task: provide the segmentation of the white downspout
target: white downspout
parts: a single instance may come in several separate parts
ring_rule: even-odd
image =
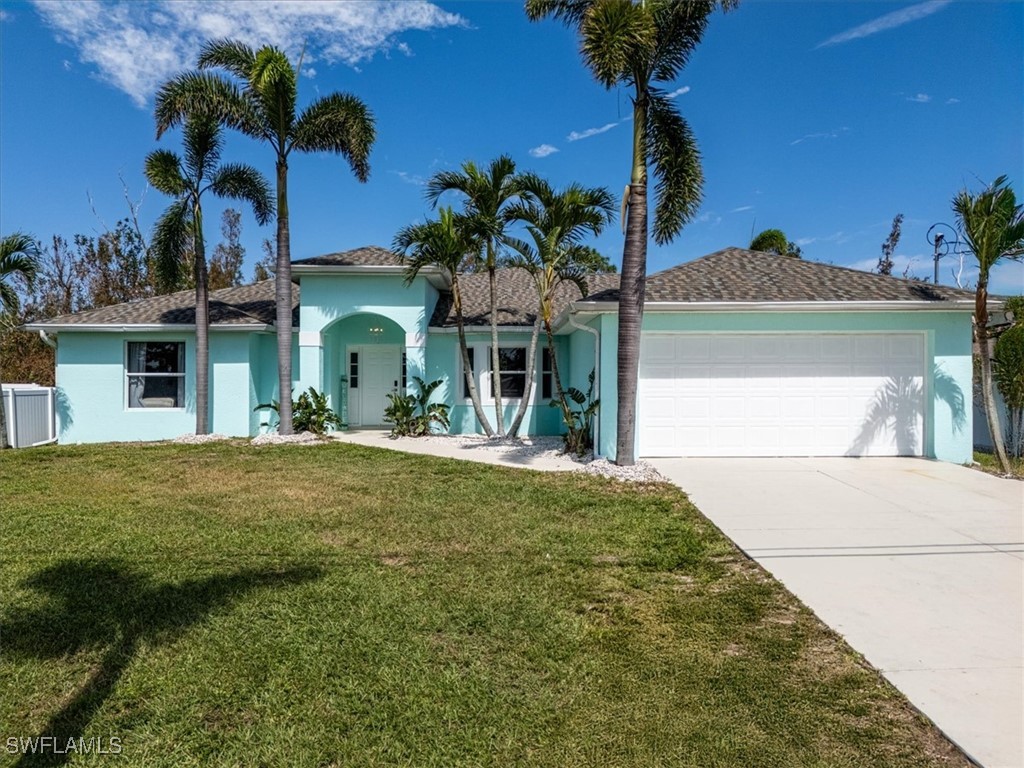
[[[596,329],[584,325],[580,325],[575,319],[575,314],[571,312],[568,315],[568,321],[571,327],[575,329],[584,331],[593,335],[595,343],[594,362],[594,371],[595,377],[594,384],[595,388],[594,395],[594,399],[600,400],[600,332]],[[600,416],[601,406],[599,403],[595,420],[594,435],[594,455],[599,457],[600,435]]]
[[[58,348],[55,340],[49,336],[47,334],[45,330],[40,329],[38,332],[40,339],[48,346],[54,349]]]

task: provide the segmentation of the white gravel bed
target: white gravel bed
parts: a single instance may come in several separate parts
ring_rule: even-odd
[[[172,442],[178,444],[202,444],[225,441],[231,439],[230,437],[222,434],[210,434],[200,435],[189,433],[174,438]]]
[[[311,445],[318,444],[323,441],[318,436],[311,432],[306,432],[290,435],[283,435],[273,432],[259,435],[252,439],[251,444],[255,446],[278,445],[284,444],[293,445]]]
[[[563,439],[558,436],[544,436],[517,438],[489,438],[477,435],[448,435],[441,434],[418,438],[398,438],[399,441],[432,442],[442,445],[455,446],[460,448],[482,450],[519,456],[546,456],[561,459],[575,464],[570,470],[631,482],[649,483],[667,481],[651,464],[639,460],[633,467],[621,467],[605,459],[595,459],[591,456],[581,457],[563,453]]]

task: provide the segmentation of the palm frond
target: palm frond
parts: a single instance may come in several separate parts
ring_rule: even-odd
[[[526,0],[525,8],[527,17],[531,21],[537,21],[547,17],[551,17],[568,25],[575,27],[579,25],[594,0]]]
[[[1024,206],[1018,205],[1013,191],[1006,176],[1000,176],[989,186],[976,195],[970,194],[966,189],[959,192],[954,199],[952,205],[958,219],[958,226],[979,264],[979,282],[985,282],[991,268],[1002,258],[1016,259],[1024,253]]]
[[[187,254],[194,235],[194,225],[190,201],[183,198],[171,203],[156,223],[151,243],[158,279],[165,286],[176,285],[180,281],[185,262],[183,257]]]
[[[208,41],[202,48],[199,56],[198,65],[200,69],[217,68],[222,68],[239,78],[247,81],[256,61],[256,53],[254,49],[240,41],[228,39]]]
[[[161,192],[172,197],[178,197],[185,194],[188,189],[188,184],[182,172],[181,161],[177,154],[169,150],[155,150],[146,157],[144,169],[148,183]]]
[[[685,224],[697,214],[702,198],[703,178],[698,147],[689,125],[672,104],[661,92],[652,89],[648,113],[647,138],[647,154],[657,178],[655,212],[652,231],[657,244],[666,244],[679,234]]]
[[[189,175],[198,181],[206,178],[219,161],[223,145],[223,140],[220,128],[216,121],[206,115],[197,115],[188,117],[185,124],[183,140],[186,165],[189,170]]]
[[[248,90],[258,102],[269,126],[280,140],[285,140],[293,133],[296,118],[295,111],[297,100],[297,78],[295,70],[285,54],[278,47],[266,46],[257,51],[255,61],[248,77]]]
[[[292,145],[296,149],[303,152],[324,151],[338,153],[346,159],[356,177],[361,181],[367,181],[369,174],[369,155],[376,136],[375,121],[367,106],[358,98],[350,94],[334,93],[315,101],[307,107],[295,124]]]
[[[155,115],[158,139],[170,128],[180,125],[190,116],[202,115],[210,117],[221,124],[257,138],[268,138],[267,131],[258,109],[251,98],[230,81],[218,74],[204,71],[193,71],[180,74],[163,84],[158,91],[155,100]]]
[[[647,75],[651,58],[657,42],[657,29],[653,16],[644,4],[636,4],[629,0],[605,0],[595,3],[587,10],[580,24],[581,53],[596,79],[608,89],[621,81],[631,82],[637,79],[637,74]]]
[[[406,226],[397,232],[393,241],[392,250],[403,259],[406,265],[405,280],[410,284],[422,269],[431,266],[436,266],[452,274],[458,273],[466,256],[479,248],[479,241],[467,230],[465,218],[444,207],[439,213],[439,219]]]
[[[1,238],[0,243],[0,311],[16,314],[20,306],[18,294],[13,285],[13,279],[21,279],[28,289],[32,288],[40,270],[40,252],[38,243],[26,233],[16,232]]]
[[[712,13],[718,4],[715,0],[688,0],[684,2],[653,0],[648,7],[653,17],[657,33],[656,43],[652,52],[652,80],[666,82],[674,80],[688,62],[693,52],[702,40]]]
[[[261,226],[267,224],[273,217],[275,209],[271,187],[265,177],[253,167],[246,164],[229,164],[220,165],[211,178],[210,189],[216,196],[246,201],[251,205],[257,221]]]

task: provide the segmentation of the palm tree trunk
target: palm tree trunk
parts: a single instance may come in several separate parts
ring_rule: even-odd
[[[535,377],[536,351],[540,328],[542,324],[541,316],[539,310],[533,326],[532,334],[527,353],[527,362],[525,386],[524,394],[514,419],[508,431],[509,436],[516,437],[530,403]]]
[[[457,277],[453,272],[452,277],[452,284],[453,298],[455,306],[457,326],[463,369],[475,414],[481,425],[487,437],[494,437],[494,432],[482,407],[473,372],[473,368],[470,362],[464,327],[461,292]],[[454,396],[458,398],[458,391]]]
[[[499,436],[504,437],[505,433],[500,374],[500,358],[498,342],[497,313],[496,268],[492,246],[489,242],[488,247],[488,261],[487,265],[489,276],[490,307],[491,347],[492,390],[494,402],[497,432]]]
[[[279,435],[289,435],[293,433],[291,392],[292,386],[292,301],[289,216],[287,197],[287,160],[279,155],[276,166],[277,184],[277,243],[275,287],[277,338],[277,355],[279,386]]]
[[[567,416],[570,412],[570,407],[566,399],[560,376],[558,365],[553,332],[551,326],[550,318],[544,318],[544,324],[548,348],[551,361],[553,381],[556,395],[560,402],[563,412]]]
[[[993,392],[993,381],[991,357],[988,340],[987,276],[981,273],[978,279],[975,314],[975,335],[978,341],[981,360],[981,379],[983,403],[995,454],[1004,474],[1011,475],[1011,467],[1004,444],[999,414]]]
[[[208,273],[206,262],[201,208],[196,204],[193,211],[194,233],[194,270],[196,305],[195,309],[196,331],[196,435],[210,434],[209,403],[209,318]]]
[[[634,103],[634,136],[633,159],[620,287],[618,342],[617,391],[616,465],[631,466],[635,463],[635,431],[637,384],[640,341],[645,293],[647,244],[648,235],[646,146],[647,96],[641,92]]]

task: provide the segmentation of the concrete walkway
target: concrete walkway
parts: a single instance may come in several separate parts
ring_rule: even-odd
[[[834,459],[685,459],[651,460],[657,469],[688,492],[699,509],[860,652],[971,757],[988,768],[1024,767],[1024,698],[1022,615],[1024,600],[1024,484],[952,464],[914,459]]]
[[[535,444],[503,444],[489,443],[481,437],[435,436],[429,437],[392,439],[388,430],[364,429],[332,433],[331,437],[342,442],[418,454],[436,456],[490,464],[546,471],[578,471],[582,465],[559,453],[560,439],[538,439]]]

